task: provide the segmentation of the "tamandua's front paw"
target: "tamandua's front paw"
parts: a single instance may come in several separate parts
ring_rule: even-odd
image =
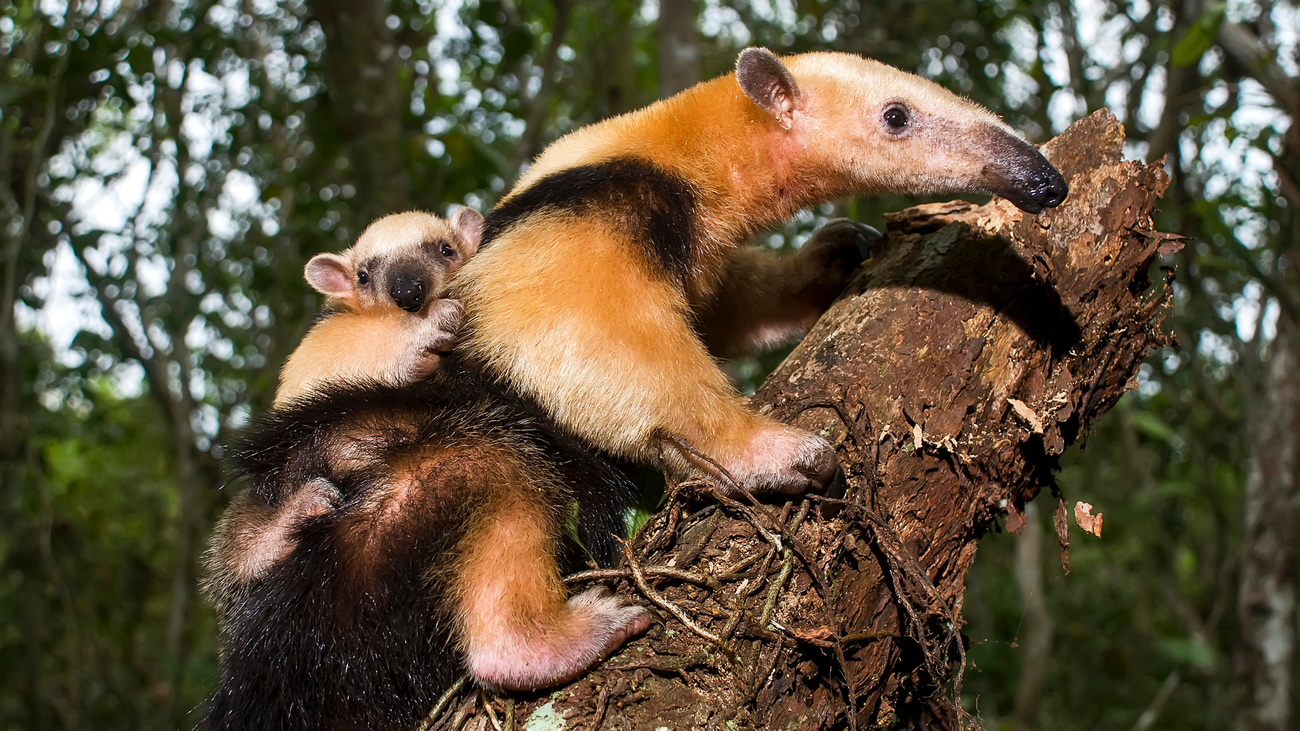
[[[424,346],[426,351],[438,353],[448,353],[453,349],[463,330],[467,315],[459,300],[444,298],[431,303],[425,319]]]
[[[837,468],[835,452],[827,440],[818,435],[774,421],[768,421],[755,430],[744,450],[732,460],[729,470],[745,489],[756,492],[800,493],[827,485],[834,476]]]
[[[808,287],[814,287],[832,299],[847,285],[863,261],[871,257],[871,245],[883,235],[873,227],[843,218],[838,218],[830,221],[817,231],[794,255],[802,276]]]

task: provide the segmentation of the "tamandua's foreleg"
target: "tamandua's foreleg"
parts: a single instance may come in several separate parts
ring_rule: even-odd
[[[444,298],[432,302],[423,313],[416,315],[396,310],[379,315],[343,311],[327,316],[313,326],[312,330],[286,362],[275,398],[275,406],[281,407],[296,398],[308,396],[328,383],[375,381],[389,385],[404,385],[425,379],[437,370],[442,358],[453,349],[464,325],[465,313],[459,301]]]
[[[718,478],[725,490],[732,487],[702,455],[726,468],[742,489],[796,492],[827,483],[837,468],[833,451],[825,439],[748,411],[732,383],[719,368],[693,328],[690,305],[678,287],[628,255],[626,235],[604,222],[557,219],[522,230],[511,245],[496,252],[495,267],[481,272],[458,293],[475,320],[492,327],[473,327],[467,344],[525,394],[537,399],[558,423],[581,438],[624,458],[660,463],[676,473]],[[576,260],[555,242],[579,240],[584,255]],[[533,278],[546,278],[545,287]]]
[[[710,352],[716,356],[729,358],[763,351],[797,342],[826,310],[848,283],[869,252],[870,243],[882,236],[874,228],[845,219],[835,219],[824,225],[793,255],[779,256],[767,249],[753,246],[738,248],[729,253],[720,283],[706,302],[698,310],[697,326]]]
[[[480,513],[465,539],[455,582],[459,605],[460,639],[469,672],[483,685],[510,690],[536,690],[570,681],[606,657],[631,637],[647,630],[652,617],[643,607],[629,604],[600,587],[567,599],[555,560],[556,542],[560,532],[555,516],[524,491],[506,489]]]

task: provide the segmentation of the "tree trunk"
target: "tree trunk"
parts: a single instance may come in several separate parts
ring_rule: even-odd
[[[562,728],[861,728],[901,723],[925,727],[956,726],[965,651],[960,622],[965,577],[980,539],[1006,511],[1023,520],[1021,505],[1051,483],[1059,454],[1125,392],[1148,350],[1171,340],[1160,327],[1169,310],[1170,287],[1147,278],[1155,255],[1178,244],[1151,229],[1150,213],[1167,182],[1162,166],[1121,161],[1122,127],[1105,111],[1081,121],[1047,146],[1047,153],[1071,183],[1067,204],[1040,217],[1024,216],[1003,200],[980,206],[959,202],[921,206],[888,217],[888,232],[867,268],[753,398],[752,407],[826,434],[837,447],[846,478],[830,495],[803,495],[783,504],[729,499],[697,481],[670,485],[665,507],[637,536],[634,561],[621,590],[656,605],[663,622],[595,671],[557,692],[522,703],[495,698],[492,713],[513,718],[563,716]],[[472,699],[443,705],[463,709]]]
[[[699,13],[695,0],[661,0],[659,7],[658,34],[658,62],[660,85],[660,98],[667,98],[699,82],[701,70],[701,54],[696,23]]]
[[[1032,731],[1039,727],[1040,708],[1046,684],[1051,654],[1052,622],[1045,596],[1043,579],[1044,535],[1038,503],[1025,504],[1023,528],[1018,535],[1016,547],[1016,579],[1024,609],[1020,629],[1023,650],[1020,677],[1015,699],[1013,728],[1017,731]]]
[[[1234,658],[1238,707],[1233,726],[1239,731],[1280,731],[1296,728],[1295,696],[1300,692],[1300,656],[1297,646],[1300,618],[1300,533],[1295,529],[1300,516],[1300,386],[1294,374],[1300,361],[1300,326],[1293,306],[1282,306],[1262,396],[1255,410],[1251,460],[1245,487],[1245,529],[1241,550],[1241,576],[1237,607],[1240,635]],[[1300,126],[1300,80],[1287,75],[1269,51],[1274,39],[1261,39],[1250,27],[1226,21],[1220,28],[1216,39],[1231,60],[1261,83],[1292,122],[1283,139],[1281,154],[1274,157],[1274,171],[1288,209],[1279,217],[1283,220],[1276,294],[1283,305],[1300,295],[1300,222],[1295,211],[1300,202]]]
[[[1284,731],[1294,728],[1293,689],[1295,685],[1298,610],[1295,577],[1297,553],[1296,525],[1300,518],[1300,405],[1300,382],[1294,377],[1300,362],[1300,333],[1291,319],[1283,315],[1278,322],[1278,334],[1273,344],[1263,400],[1259,409],[1252,457],[1246,483],[1245,510],[1246,529],[1242,545],[1242,575],[1238,605],[1241,639],[1235,658],[1239,692],[1239,710],[1233,726],[1239,731]]]
[[[393,29],[386,25],[391,12],[388,0],[319,0],[307,5],[324,34],[329,52],[324,54],[323,71],[334,128],[319,138],[345,141],[341,156],[346,157],[350,178],[363,193],[353,201],[356,211],[355,220],[363,227],[375,218],[413,207],[410,180],[399,152],[408,148],[402,122],[404,108],[398,85],[389,81],[399,76],[400,66]]]

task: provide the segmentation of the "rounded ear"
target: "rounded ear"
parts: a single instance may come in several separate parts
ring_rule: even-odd
[[[347,298],[355,295],[355,284],[351,265],[340,255],[324,253],[313,257],[306,266],[304,272],[305,279],[315,290],[330,297]]]
[[[766,48],[752,47],[742,51],[737,62],[736,78],[746,96],[777,119],[785,129],[790,129],[794,111],[800,92],[792,75],[776,55]]]
[[[454,213],[451,220],[451,224],[464,249],[463,253],[467,256],[473,255],[477,250],[480,244],[484,225],[484,218],[479,212],[467,206],[461,206]]]

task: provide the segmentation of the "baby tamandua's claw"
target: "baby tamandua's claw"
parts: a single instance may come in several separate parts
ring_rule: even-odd
[[[410,380],[415,381],[427,378],[437,371],[442,357],[451,352],[461,337],[466,319],[465,310],[457,299],[443,298],[431,303],[419,326],[416,342],[423,346],[414,348],[411,352],[412,358],[410,365]]]

